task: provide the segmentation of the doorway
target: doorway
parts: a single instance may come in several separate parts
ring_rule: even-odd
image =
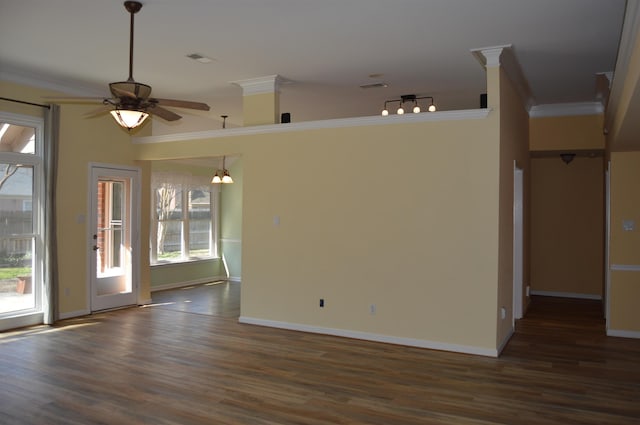
[[[128,306],[137,304],[139,291],[139,243],[138,239],[140,222],[139,208],[140,186],[140,170],[135,168],[91,164],[90,176],[91,180],[90,233],[90,304],[92,312]]]

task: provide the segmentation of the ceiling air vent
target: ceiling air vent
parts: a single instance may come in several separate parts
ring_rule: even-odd
[[[387,83],[381,82],[377,82],[375,83],[365,84],[358,86],[363,89],[382,88],[388,87]]]
[[[192,59],[201,63],[209,63],[213,62],[213,59],[206,57],[197,53],[194,53],[186,55],[188,58]]]

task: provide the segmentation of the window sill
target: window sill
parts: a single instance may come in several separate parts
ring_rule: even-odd
[[[183,265],[190,264],[205,262],[215,261],[220,260],[220,257],[203,257],[201,258],[193,258],[185,260],[175,261],[171,261],[152,263],[149,265],[153,268],[158,268]]]

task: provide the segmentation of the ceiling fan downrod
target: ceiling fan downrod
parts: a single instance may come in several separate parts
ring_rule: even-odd
[[[134,37],[134,16],[142,7],[142,3],[135,1],[125,1],[124,4],[125,8],[130,14],[130,43],[129,66],[129,72],[128,81],[134,81],[133,76],[133,59]]]

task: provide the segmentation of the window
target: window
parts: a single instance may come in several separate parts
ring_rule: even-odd
[[[41,221],[44,195],[41,190],[44,186],[43,173],[43,162],[40,154],[42,131],[41,119],[0,112],[0,322],[0,329],[15,327],[11,323],[21,325],[42,322],[42,283],[40,266],[42,262],[43,242],[42,233],[43,225]],[[28,317],[40,317],[32,322],[21,322]]]
[[[217,256],[217,223],[216,188],[209,183],[210,176],[200,178],[184,174],[161,172],[153,173],[152,194],[153,213],[151,237],[151,264],[158,264],[191,261],[200,259],[213,258]]]

